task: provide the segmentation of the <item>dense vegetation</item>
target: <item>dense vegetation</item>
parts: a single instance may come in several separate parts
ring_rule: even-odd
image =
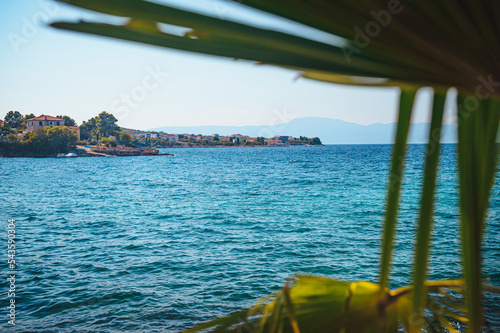
[[[111,135],[116,136],[121,132],[121,128],[117,124],[117,119],[111,114],[104,111],[97,116],[85,121],[79,126],[81,131],[80,135],[82,140],[95,139],[98,141],[102,138],[105,138]]]
[[[70,151],[71,147],[75,145],[77,138],[76,133],[72,130],[62,126],[56,126],[52,127],[46,127],[37,129],[32,133],[26,133],[22,138],[18,138],[16,134],[8,134],[7,138],[0,141],[0,155],[5,156],[44,156],[53,155],[59,153],[66,153]]]
[[[27,127],[26,120],[36,116],[33,114],[27,114],[23,116],[19,111],[9,111],[4,118],[4,124],[0,128],[1,133],[0,140],[0,156],[47,156],[59,153],[68,153],[76,143],[77,139],[77,135],[74,131],[63,126],[46,127],[37,129],[31,133],[24,133]],[[58,116],[60,117],[75,124],[74,120],[68,116]]]
[[[26,120],[35,117],[34,113],[23,116],[19,111],[9,111],[4,118],[4,124],[0,129],[2,134],[0,138],[0,156],[50,156],[60,153],[66,153],[72,150],[77,142],[77,134],[66,126],[76,126],[76,121],[70,117],[65,115],[56,116],[65,120],[65,126],[61,126],[46,127],[37,129],[32,132],[26,132]],[[99,115],[80,125],[81,139],[102,139],[105,145],[117,146],[117,142],[107,137],[111,135],[115,135],[124,140],[120,143],[126,144],[132,141],[128,134],[121,132],[120,127],[116,124],[117,120],[113,115],[102,111]]]
[[[222,140],[216,135],[210,140],[196,138],[192,135],[178,135],[178,142],[171,141],[160,136],[164,133],[152,132],[153,138],[145,137],[143,131],[126,130],[132,132],[141,133],[142,137],[133,137],[122,128],[117,125],[117,119],[110,113],[103,111],[98,115],[82,123],[79,127],[81,144],[99,145],[99,143],[108,147],[116,147],[120,145],[128,147],[202,147],[267,146],[265,137],[252,138],[241,136],[232,136],[227,140]],[[32,133],[26,133],[26,120],[35,117],[34,113],[23,116],[19,111],[9,111],[5,117],[4,126],[0,128],[2,132],[0,139],[0,156],[50,156],[59,153],[66,153],[74,149],[77,139],[76,134],[66,126],[76,126],[76,121],[67,115],[58,115],[57,117],[65,120],[65,126],[60,127],[47,127],[36,130]],[[312,138],[301,137],[290,140],[289,145],[323,145],[318,137]]]

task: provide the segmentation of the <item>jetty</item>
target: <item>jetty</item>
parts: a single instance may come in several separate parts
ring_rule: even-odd
[[[76,149],[79,156],[86,156],[105,157],[128,156],[173,156],[173,154],[165,153],[161,153],[157,150],[149,148],[114,147],[90,146],[85,146],[77,145]]]

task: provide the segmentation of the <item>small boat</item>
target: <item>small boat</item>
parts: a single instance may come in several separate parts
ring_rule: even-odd
[[[58,158],[67,157],[77,157],[78,155],[74,153],[67,153],[69,154],[63,153],[59,153],[55,156]]]

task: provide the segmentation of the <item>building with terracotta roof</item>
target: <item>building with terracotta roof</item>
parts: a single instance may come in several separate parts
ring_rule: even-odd
[[[37,117],[31,118],[26,120],[27,130],[27,131],[32,132],[36,129],[38,128],[42,128],[47,126],[51,127],[56,126],[64,126],[66,120],[59,118],[46,115],[42,115]]]
[[[68,128],[76,132],[77,136],[77,141],[80,141],[80,128],[77,126],[65,126]]]
[[[43,115],[28,119],[26,121],[27,128],[26,129],[27,132],[33,132],[37,129],[40,128],[58,126],[65,126],[65,122],[64,119],[51,116],[47,115]],[[66,126],[67,127],[75,131],[77,135],[77,140],[80,141],[80,128],[76,126]]]
[[[179,138],[177,134],[167,134],[166,137],[169,140],[167,141],[174,142],[178,142]]]
[[[283,144],[284,143],[280,140],[272,139],[267,139],[266,141],[265,139],[265,144],[266,142],[268,146],[282,146]]]

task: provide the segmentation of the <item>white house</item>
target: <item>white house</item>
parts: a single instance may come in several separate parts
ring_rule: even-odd
[[[167,134],[166,137],[167,140],[171,142],[178,142],[178,140],[179,138],[177,134]]]

